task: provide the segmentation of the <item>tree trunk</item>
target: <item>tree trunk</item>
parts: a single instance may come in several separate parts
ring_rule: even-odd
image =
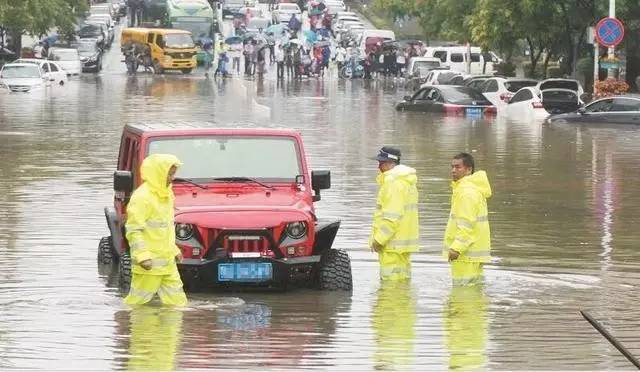
[[[10,46],[9,44],[9,49],[15,52],[19,59],[20,56],[21,58],[22,40],[22,31],[10,30],[11,29],[7,30],[7,34],[10,35],[11,41]]]
[[[544,79],[547,79],[548,77],[548,66],[551,55],[550,51],[548,49],[543,62],[543,75]]]

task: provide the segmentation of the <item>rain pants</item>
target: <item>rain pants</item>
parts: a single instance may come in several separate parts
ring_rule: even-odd
[[[483,264],[490,261],[490,251],[491,247],[487,205],[486,199],[491,197],[491,188],[486,173],[481,170],[451,183],[453,191],[451,202],[451,211],[445,232],[443,256],[448,259],[449,249],[455,250],[460,254],[458,258],[451,262],[452,277],[454,285],[470,285],[482,280]]]
[[[486,370],[486,345],[488,337],[488,324],[487,311],[488,301],[481,285],[473,286],[455,286],[451,289],[451,293],[443,314],[445,345],[449,353],[449,370],[480,371]]]
[[[187,301],[176,263],[176,256],[181,252],[175,243],[174,214],[174,197],[171,187],[167,182],[168,173],[171,167],[181,165],[180,161],[173,155],[156,154],[148,156],[142,163],[141,173],[144,183],[133,193],[127,206],[126,237],[128,241],[132,260],[132,280],[129,294],[124,300],[126,304],[135,305],[148,303],[157,293],[164,305],[186,305]],[[152,269],[146,270],[139,264],[147,260],[152,260]]]
[[[380,188],[377,197],[377,207],[374,215],[372,233],[370,240],[370,247],[374,241],[384,247],[378,252],[381,280],[405,280],[411,277],[411,267],[410,254],[419,250],[418,192],[416,186],[417,178],[415,169],[402,165],[398,165],[390,170],[379,174],[376,180]]]

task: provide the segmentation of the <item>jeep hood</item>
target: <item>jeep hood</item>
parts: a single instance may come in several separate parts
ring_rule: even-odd
[[[284,222],[305,221],[312,219],[313,210],[310,202],[305,201],[305,193],[280,190],[276,189],[268,193],[262,189],[258,191],[248,193],[244,192],[239,193],[202,190],[192,193],[176,193],[175,205],[176,213],[175,221],[179,223],[190,223],[209,228],[246,229],[266,228],[278,226]]]

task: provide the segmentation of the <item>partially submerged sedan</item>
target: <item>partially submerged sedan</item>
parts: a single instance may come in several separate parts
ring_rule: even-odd
[[[542,120],[546,118],[550,115],[572,112],[578,109],[581,105],[581,101],[577,91],[571,89],[559,88],[553,88],[540,90],[538,87],[526,87],[519,90],[511,99],[505,108],[507,116],[520,118]]]
[[[550,116],[547,121],[550,123],[588,123],[611,124],[631,124],[640,125],[640,96],[615,96],[597,100],[582,108],[580,108],[573,112]]]
[[[396,105],[396,109],[400,111],[415,111],[444,113],[450,115],[462,115],[471,116],[496,115],[496,107],[491,104],[482,94],[471,88],[462,86],[458,86],[438,85],[439,86],[423,86],[411,96],[405,96],[403,100]]]

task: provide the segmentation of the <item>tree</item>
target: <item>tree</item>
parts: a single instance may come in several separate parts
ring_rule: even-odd
[[[15,51],[19,53],[21,46],[21,38],[23,34],[28,34],[36,36],[40,36],[45,35],[56,27],[61,33],[72,31],[76,23],[79,16],[88,8],[88,4],[87,0],[0,0],[0,25],[6,29],[12,40],[12,46]]]

